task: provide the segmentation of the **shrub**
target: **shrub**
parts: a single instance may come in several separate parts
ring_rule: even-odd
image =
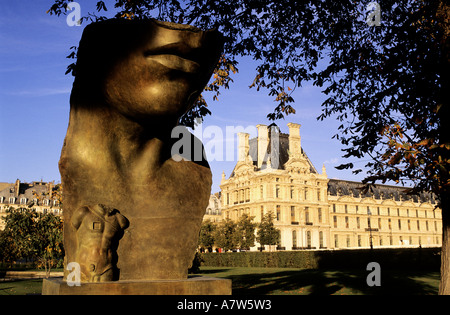
[[[406,248],[402,249],[377,249],[371,250],[367,249],[314,251],[310,250],[296,251],[260,252],[240,252],[218,253],[206,253],[200,254],[202,258],[204,266],[221,267],[260,267],[314,269],[357,269],[366,268],[367,264],[372,261],[380,263],[383,268],[396,269],[429,270],[438,270],[440,265],[440,248]]]

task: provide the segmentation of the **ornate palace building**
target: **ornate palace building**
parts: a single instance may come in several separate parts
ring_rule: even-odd
[[[416,195],[409,195],[406,188],[396,186],[376,185],[365,191],[362,183],[343,180],[328,179],[324,165],[320,173],[313,165],[301,145],[300,124],[288,123],[289,134],[280,133],[278,126],[258,125],[258,138],[249,139],[249,134],[239,133],[239,159],[229,179],[223,173],[221,184],[221,217],[225,219],[238,220],[241,215],[246,213],[254,217],[254,222],[260,222],[263,215],[269,212],[274,214],[276,227],[281,230],[281,240],[277,248],[283,250],[308,249],[326,249],[410,246],[441,246],[442,234],[441,210],[437,208],[434,195],[427,193]]]
[[[3,219],[6,215],[6,211],[11,208],[30,208],[39,213],[52,213],[56,215],[62,215],[62,213],[57,192],[58,186],[53,183],[55,182],[42,182],[22,183],[18,178],[16,182],[11,184],[7,183],[0,183],[0,230],[3,230],[5,223]]]

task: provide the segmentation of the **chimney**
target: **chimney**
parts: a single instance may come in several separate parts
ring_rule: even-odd
[[[53,189],[54,183],[54,181],[50,182],[48,184],[48,193],[50,199],[52,196]]]
[[[245,161],[249,153],[249,134],[240,132],[239,134],[238,132],[238,161],[242,162],[246,162]]]
[[[301,154],[301,142],[300,129],[301,125],[300,124],[292,123],[288,123],[287,125],[289,128],[289,151],[291,156],[300,156]]]
[[[20,181],[21,180],[17,179],[14,186],[14,193],[16,197],[18,197],[20,193]]]
[[[258,138],[257,145],[258,149],[257,156],[257,167],[260,169],[262,165],[267,152],[268,144],[268,127],[265,125],[260,124],[256,126],[258,130]]]

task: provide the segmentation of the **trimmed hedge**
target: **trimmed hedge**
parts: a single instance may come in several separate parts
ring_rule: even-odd
[[[250,267],[320,269],[355,269],[365,268],[369,262],[378,262],[383,268],[394,269],[431,270],[439,270],[440,266],[440,254],[441,248],[397,248],[393,249],[374,249],[373,251],[369,249],[339,250],[331,250],[315,251],[311,250],[293,251],[263,252],[241,252],[219,253],[202,253],[201,257],[203,261],[202,266],[221,267]]]

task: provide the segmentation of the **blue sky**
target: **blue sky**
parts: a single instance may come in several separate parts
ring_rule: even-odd
[[[0,182],[12,182],[18,179],[26,182],[38,180],[61,182],[57,164],[67,127],[69,115],[69,99],[73,77],[64,74],[67,66],[71,61],[65,58],[70,52],[69,48],[74,45],[78,45],[84,25],[80,27],[69,27],[64,16],[56,17],[45,14],[53,0],[0,1],[0,107]],[[331,118],[321,122],[315,119],[321,112],[320,104],[325,99],[318,88],[306,84],[294,92],[296,113],[276,122],[284,133],[288,133],[287,122],[301,123],[302,146],[319,172],[324,163],[327,168],[328,177],[352,180],[362,180],[363,174],[356,176],[349,171],[338,171],[334,167],[345,161],[342,159],[341,144],[331,137],[336,133],[339,123]],[[235,81],[229,90],[223,90],[218,101],[209,101],[209,107],[213,114],[206,117],[202,127],[214,125],[222,128],[224,135],[227,126],[241,126],[245,127],[272,123],[265,117],[275,106],[273,99],[263,90],[258,91],[247,88],[252,82],[256,65],[250,58],[240,60],[239,73],[233,77]],[[236,161],[210,161],[213,174],[213,192],[219,191],[222,170],[228,177],[232,171]],[[92,9],[93,1],[84,1],[80,0],[82,15]],[[352,161],[358,167],[362,167],[366,161]]]

